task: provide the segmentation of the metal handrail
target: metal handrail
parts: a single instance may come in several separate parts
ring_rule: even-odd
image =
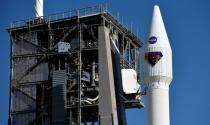
[[[80,16],[80,17],[84,16],[87,16],[92,14],[105,13],[109,13],[118,23],[120,25],[129,33],[135,38],[138,39],[136,34],[134,34],[134,32],[130,31],[133,29],[129,29],[129,27],[125,25],[121,24],[120,20],[118,18],[108,11],[107,6],[106,4],[99,4],[101,5],[87,7],[78,9],[70,10],[58,13],[47,15],[49,16],[44,16],[37,18],[32,18],[24,20],[15,21],[10,23],[10,25],[9,29],[16,28],[26,27],[30,27],[30,25],[37,25],[50,22],[53,21],[65,19]]]
[[[9,29],[10,28],[16,28],[30,25],[34,25],[42,23],[46,23],[52,21],[60,20],[62,19],[74,17],[76,16],[85,16],[93,14],[98,13],[106,12],[107,10],[106,6],[104,5],[98,5],[96,6],[89,7],[73,10],[71,10],[63,12],[53,14],[47,15],[49,16],[44,16],[37,18],[32,18],[24,20],[22,20],[11,22]],[[79,11],[79,15],[78,14]]]

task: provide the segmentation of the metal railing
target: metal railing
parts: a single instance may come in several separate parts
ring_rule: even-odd
[[[116,20],[118,24],[122,27],[135,38],[139,40],[138,37],[138,31],[137,33],[133,32],[135,30],[130,27],[130,28],[126,25],[124,25],[122,21],[120,21],[119,17],[118,17],[114,15],[108,11],[107,6],[106,4],[100,4],[100,5],[88,7],[83,8],[79,9],[71,10],[63,12],[52,14],[50,14],[50,15],[37,18],[32,18],[24,20],[22,20],[11,22],[9,29],[12,28],[10,29],[14,28],[29,27],[32,25],[37,25],[54,21],[65,19],[77,17],[79,16],[79,17],[91,15],[103,13],[108,13]]]
[[[71,10],[59,13],[53,14],[50,15],[37,18],[32,18],[24,20],[22,20],[11,22],[9,29],[10,28],[16,28],[26,26],[39,24],[44,23],[46,23],[50,21],[54,21],[68,18],[80,16],[87,16],[92,14],[96,14],[100,13],[107,12],[107,8],[106,5],[99,5],[95,6],[89,7],[79,9]]]

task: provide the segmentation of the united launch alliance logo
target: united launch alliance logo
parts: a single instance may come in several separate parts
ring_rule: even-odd
[[[145,59],[152,67],[155,66],[155,65],[163,56],[161,52],[159,51],[155,51],[157,52],[149,52],[145,53]]]
[[[157,42],[157,37],[153,36],[150,37],[148,42],[151,44],[153,44]]]

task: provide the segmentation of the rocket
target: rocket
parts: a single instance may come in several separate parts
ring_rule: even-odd
[[[173,77],[172,70],[172,52],[168,38],[162,18],[159,8],[156,4],[154,7],[149,33],[144,46],[144,55],[143,72],[143,76],[144,82],[147,88],[147,101],[148,107],[147,105],[148,115],[148,125],[170,125],[169,108],[169,86],[171,82]]]

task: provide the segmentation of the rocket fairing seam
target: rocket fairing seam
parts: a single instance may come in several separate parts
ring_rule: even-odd
[[[148,47],[150,48],[145,48],[144,51],[144,57],[148,57],[147,56],[146,54],[152,52],[150,53],[157,52],[162,54],[162,57],[156,62],[154,66],[153,66],[149,63],[148,62],[147,58],[144,59],[144,64],[143,62],[144,68],[148,67],[151,71],[148,71],[144,70],[144,77],[149,75],[150,76],[155,76],[159,75],[162,76],[166,76],[172,78],[172,71],[169,71],[169,70],[172,65],[172,63],[171,58],[173,58],[167,55],[172,55],[172,53],[169,48],[163,47]],[[162,72],[157,72],[160,71]]]
[[[168,83],[160,82],[154,82],[156,83],[151,83],[146,85],[147,89],[169,89],[169,84]]]

